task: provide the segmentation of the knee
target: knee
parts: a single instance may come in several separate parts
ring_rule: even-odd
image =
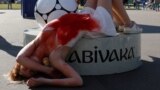
[[[16,58],[16,62],[20,63],[25,57],[21,55],[18,55]]]

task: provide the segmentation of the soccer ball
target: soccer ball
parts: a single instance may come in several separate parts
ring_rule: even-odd
[[[45,24],[54,19],[56,19],[60,17],[65,14],[70,13],[74,13],[76,12],[78,8],[78,4],[77,4],[76,0],[38,0],[36,4],[34,13],[35,17],[36,20],[41,27],[43,27]]]

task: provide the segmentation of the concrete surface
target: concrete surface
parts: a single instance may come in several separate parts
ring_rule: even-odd
[[[23,31],[29,28],[33,28],[38,27],[38,26],[35,21],[36,20],[27,19],[23,19],[21,16],[21,12],[18,10],[0,10],[0,62],[0,90],[76,90],[74,89],[81,90],[160,90],[160,59],[160,12],[151,11],[131,10],[127,11],[132,20],[136,21],[139,24],[144,28],[144,30],[141,36],[141,57],[142,55],[141,60],[143,60],[143,65],[139,68],[135,70],[119,74],[110,75],[92,76],[83,76],[84,82],[84,86],[75,88],[71,88],[53,87],[46,86],[35,88],[30,89],[24,84],[9,84],[7,80],[4,76],[11,69],[15,63],[15,57],[19,50],[22,48],[23,44]]]

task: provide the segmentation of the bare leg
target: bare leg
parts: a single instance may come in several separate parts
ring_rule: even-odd
[[[123,26],[124,24],[117,14],[115,12],[113,8],[113,18],[116,23],[116,25],[118,25]]]
[[[112,17],[112,0],[98,0],[97,6],[101,6],[105,8],[110,14]]]
[[[116,15],[119,19],[118,21],[121,20],[123,22],[124,26],[129,27],[133,24],[132,23],[123,5],[123,4],[122,0],[112,0],[112,4],[114,11]]]
[[[97,0],[87,0],[84,6],[87,7],[92,7],[90,8],[96,9],[97,5]]]
[[[123,4],[122,0],[112,0],[112,3],[113,9],[116,15],[119,19],[117,20],[120,20],[123,24],[123,32],[126,33],[141,33],[143,29],[138,26],[133,20],[132,22],[128,15],[123,5]]]

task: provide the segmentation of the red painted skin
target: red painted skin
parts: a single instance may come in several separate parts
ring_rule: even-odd
[[[71,48],[73,43],[70,43],[71,40],[78,37],[80,36],[78,36],[81,31],[86,31],[93,32],[91,31],[98,32],[99,32],[99,25],[96,20],[92,18],[89,14],[67,14],[57,19],[52,21],[48,23],[34,41],[33,41],[28,45],[22,49],[19,53],[19,54],[21,58],[16,60],[23,66],[23,69],[20,70],[20,73],[26,77],[32,77],[34,74],[31,73],[33,69],[33,72],[37,70],[39,72],[41,72],[47,74],[53,78],[56,78],[60,76],[55,74],[58,72],[56,70],[49,72],[42,71],[35,66],[36,65],[41,67],[42,68],[44,66],[34,63],[36,62],[25,62],[23,58],[26,58],[37,62],[41,64],[43,62],[43,58],[48,57],[54,53],[58,57],[63,56],[60,58],[65,58],[65,56],[68,51],[66,53],[65,49],[64,50],[64,54],[61,50],[60,52],[60,48],[65,48],[67,47],[63,47],[63,46],[67,46],[68,49],[69,48]],[[76,77],[76,73],[69,68],[68,72],[74,73]],[[52,70],[48,68],[46,70]],[[53,72],[54,74],[50,73]],[[50,59],[49,61],[51,61]],[[53,61],[55,61],[54,59]],[[54,68],[54,66],[52,67]],[[62,73],[61,71],[60,73]],[[27,50],[29,51],[26,51]],[[59,55],[61,56],[58,56]],[[64,74],[64,71],[63,72]]]
[[[67,14],[63,16],[56,20],[55,20],[48,24],[46,26],[42,32],[41,34],[39,43],[37,48],[36,49],[34,54],[32,55],[35,56],[40,60],[41,60],[45,57],[49,56],[50,53],[59,45],[65,45],[70,41],[77,36],[80,31],[92,31],[99,30],[99,24],[88,14]],[[46,27],[53,28],[55,28],[52,30],[45,30]]]

